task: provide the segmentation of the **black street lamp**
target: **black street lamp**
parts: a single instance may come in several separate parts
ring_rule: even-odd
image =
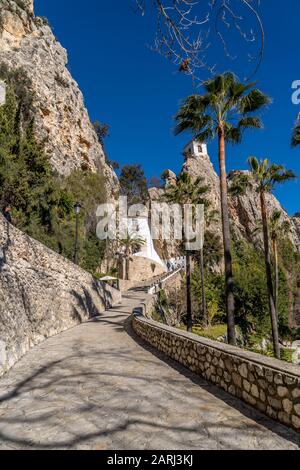
[[[78,265],[78,244],[79,226],[79,217],[82,205],[78,202],[74,205],[74,209],[76,217],[76,230],[75,239],[74,258],[74,263]]]

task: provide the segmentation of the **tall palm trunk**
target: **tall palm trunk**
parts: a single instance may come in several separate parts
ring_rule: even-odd
[[[278,259],[278,249],[277,242],[276,238],[274,238],[273,243],[274,258],[275,266],[275,307],[276,311],[277,323],[278,325],[279,315],[278,305],[279,293],[279,278]]]
[[[226,304],[228,332],[228,343],[232,345],[236,345],[235,320],[235,307],[233,287],[233,274],[232,265],[231,246],[230,225],[229,220],[228,197],[227,178],[225,156],[225,138],[223,125],[220,124],[218,136],[219,152],[220,183],[221,203],[222,222],[224,251],[225,271]]]
[[[274,353],[277,359],[280,359],[280,351],[278,329],[276,310],[275,304],[272,274],[270,253],[269,238],[269,232],[267,210],[266,204],[265,195],[264,191],[260,191],[260,195],[261,209],[263,228],[265,259],[268,292],[270,313],[272,328],[273,343]]]
[[[187,309],[187,331],[192,333],[193,329],[193,315],[192,310],[191,289],[191,268],[190,257],[190,253],[186,252],[186,289]]]
[[[126,251],[125,256],[125,279],[128,280],[129,280],[130,261],[130,256],[128,251]]]
[[[278,325],[279,317],[279,308],[278,304],[279,294],[279,271],[278,254],[278,250],[277,241],[275,237],[272,242],[273,244],[274,261],[275,265],[275,305],[277,322]]]
[[[200,251],[200,268],[201,278],[202,298],[202,310],[204,321],[205,326],[208,327],[209,323],[209,321],[207,313],[206,296],[205,293],[205,281],[204,264],[203,247]]]

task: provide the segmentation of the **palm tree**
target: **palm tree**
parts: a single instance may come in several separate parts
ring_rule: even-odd
[[[121,242],[121,246],[122,244],[124,250],[125,266],[125,279],[129,281],[129,274],[131,255],[138,251],[145,243],[145,240],[141,237],[135,232],[131,232],[127,229],[126,238],[122,239]]]
[[[272,242],[272,248],[274,260],[275,280],[275,289],[274,296],[276,312],[278,323],[279,315],[278,301],[279,297],[279,270],[278,241],[282,238],[290,233],[291,229],[291,225],[288,220],[282,221],[282,212],[276,209],[271,215],[269,221],[269,230],[270,238]],[[263,225],[261,221],[257,225],[257,227],[253,233],[259,232],[263,230]]]
[[[300,145],[300,115],[299,115],[295,126],[293,131],[292,140],[292,147],[296,147]]]
[[[291,230],[291,225],[288,220],[282,221],[282,211],[275,210],[272,214],[270,218],[270,236],[272,243],[273,254],[274,258],[275,276],[275,306],[276,310],[277,320],[278,322],[279,314],[278,302],[279,296],[279,274],[278,251],[278,243],[279,239],[289,234]]]
[[[272,192],[276,184],[283,183],[296,177],[293,172],[284,168],[283,166],[270,163],[267,159],[260,161],[255,157],[250,157],[249,162],[251,174],[237,175],[234,185],[236,192],[242,193],[248,185],[252,185],[254,183],[256,190],[259,195],[260,199],[262,222],[266,271],[267,285],[269,301],[269,305],[272,328],[274,354],[280,360],[280,352],[276,303],[273,284],[271,264],[270,247],[270,226],[266,198],[266,194]]]
[[[216,234],[207,230],[212,224],[218,222],[218,211],[215,210],[205,211],[205,220],[206,228],[204,238],[204,244],[201,250],[193,256],[199,261],[199,267],[201,278],[201,287],[202,305],[203,323],[205,328],[209,328],[210,324],[209,316],[207,310],[207,305],[205,291],[205,270],[204,265],[209,265],[209,261],[205,263],[205,257],[209,258],[210,255],[210,263],[212,257],[211,255],[215,256],[214,262],[217,258],[218,243],[220,240]],[[206,200],[206,209],[209,205],[209,202]],[[205,253],[204,250],[204,245],[205,247]]]
[[[241,143],[243,131],[247,129],[263,128],[261,120],[253,114],[270,103],[270,99],[258,89],[254,88],[255,83],[245,84],[239,82],[233,73],[223,73],[203,83],[205,93],[201,95],[192,95],[185,100],[176,117],[177,125],[174,130],[176,135],[186,131],[191,131],[197,140],[203,142],[218,137],[221,205],[226,285],[226,303],[228,330],[228,343],[236,345],[234,290],[232,264],[230,228],[228,205],[228,195],[226,166],[225,147],[226,143]]]
[[[182,172],[179,178],[176,186],[169,186],[166,191],[165,198],[170,203],[175,203],[183,205],[188,204],[196,205],[201,204],[208,205],[208,201],[203,196],[208,192],[209,188],[208,186],[203,186],[203,178],[199,177],[194,183],[189,174]],[[191,294],[191,252],[187,249],[185,253],[186,259],[186,285],[187,307],[187,330],[192,333],[193,327],[193,318]],[[200,251],[200,256],[201,260],[200,264],[202,288],[202,301],[203,315],[206,320],[207,316],[204,282],[203,246]]]

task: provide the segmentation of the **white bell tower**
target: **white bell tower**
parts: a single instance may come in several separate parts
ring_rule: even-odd
[[[208,155],[207,144],[196,140],[192,140],[190,143],[185,146],[183,153],[185,159],[192,158],[197,158],[201,157],[206,156]]]

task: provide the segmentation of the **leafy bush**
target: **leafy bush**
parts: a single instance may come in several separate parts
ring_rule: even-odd
[[[223,276],[209,270],[206,270],[205,275],[205,290],[207,306],[208,315],[210,323],[222,322],[226,320],[225,298],[224,294],[225,288]],[[197,265],[193,273],[191,284],[193,299],[193,308],[195,320],[196,323],[202,321],[200,308],[201,304],[200,300],[202,295],[200,271]]]
[[[200,336],[214,340],[219,340],[219,339],[224,337],[227,333],[227,325],[223,324],[218,324],[205,329],[203,329],[200,327],[195,326],[193,329],[193,333],[194,333]]]
[[[286,348],[281,350],[281,359],[284,361],[291,363],[293,363],[293,357],[294,351],[290,349]]]
[[[96,238],[96,209],[98,205],[106,200],[102,175],[77,170],[66,178],[60,177],[52,171],[49,161],[41,145],[36,141],[34,127],[33,95],[28,91],[30,84],[23,70],[10,71],[5,66],[0,66],[0,78],[5,79],[7,83],[7,97],[6,104],[0,108],[0,206],[11,205],[13,208],[13,222],[18,227],[46,245],[69,259],[73,259],[76,221],[74,211],[74,204],[79,200],[82,206],[79,222],[79,257],[81,266],[93,273],[97,270],[105,249],[105,245]]]

